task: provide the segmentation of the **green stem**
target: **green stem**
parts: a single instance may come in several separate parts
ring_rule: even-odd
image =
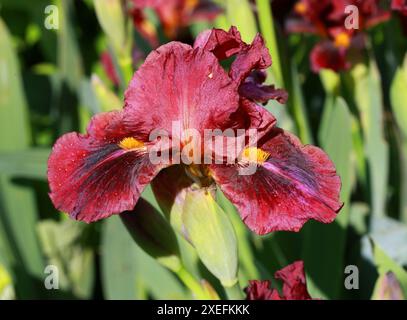
[[[280,59],[280,55],[277,42],[277,38],[273,18],[272,11],[269,0],[257,0],[256,2],[258,9],[258,15],[261,33],[262,33],[264,37],[268,47],[273,57],[273,72],[276,81],[279,86],[284,86],[284,82]]]
[[[242,300],[243,298],[243,293],[241,289],[238,280],[234,285],[229,287],[225,286],[224,287],[228,300]]]
[[[176,272],[177,275],[180,279],[194,295],[196,299],[203,300],[207,300],[208,298],[199,282],[183,267],[182,266],[180,270]]]

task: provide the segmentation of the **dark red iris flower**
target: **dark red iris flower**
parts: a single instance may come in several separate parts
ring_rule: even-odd
[[[266,109],[256,103],[272,99],[284,102],[287,97],[285,91],[263,84],[264,78],[261,71],[271,66],[271,58],[261,36],[257,35],[250,46],[243,42],[237,29],[233,27],[228,32],[216,29],[205,31],[199,35],[193,47],[179,42],[171,42],[152,52],[135,74],[125,94],[125,106],[123,110],[100,114],[93,117],[85,135],[74,133],[69,133],[61,137],[55,144],[48,163],[48,176],[50,188],[50,196],[56,208],[69,213],[73,219],[91,222],[133,209],[145,186],[151,183],[157,199],[164,211],[168,211],[175,204],[181,202],[185,193],[194,183],[204,187],[218,186],[237,208],[243,220],[249,228],[259,234],[280,230],[298,231],[307,220],[313,219],[326,223],[332,222],[342,205],[339,199],[340,179],[327,155],[317,147],[302,145],[295,136],[276,127],[276,120]],[[159,129],[168,132],[170,141],[179,141],[182,146],[189,144],[183,133],[191,127],[202,135],[205,129],[257,129],[258,137],[256,146],[247,144],[235,163],[207,164],[192,163],[188,165],[169,163],[152,164],[148,155],[151,150],[163,144],[165,139],[150,140],[150,133]],[[241,164],[253,163],[258,167],[253,175],[239,175]],[[235,56],[228,73],[221,66],[220,61]],[[179,132],[171,132],[174,121],[182,124]]]
[[[291,18],[287,20],[286,26],[287,32],[298,33],[311,33],[317,35],[322,39],[320,43],[315,46],[311,54],[311,63],[313,71],[317,72],[322,69],[330,69],[337,72],[348,69],[351,65],[349,56],[351,51],[355,50],[359,51],[364,46],[363,31],[389,19],[391,14],[388,11],[381,9],[379,5],[379,0],[298,0],[294,7],[293,14]],[[346,25],[347,20],[351,15],[351,11],[347,11],[348,6],[354,6],[358,8],[358,19],[357,24],[352,23],[352,19],[349,19],[350,25]]]
[[[305,273],[304,272],[304,265],[302,261],[297,261],[275,273],[275,279],[281,280],[283,282],[282,295],[279,294],[278,290],[271,286],[271,281],[261,281],[255,280],[249,281],[249,285],[245,290],[247,296],[246,300],[312,300],[312,299],[307,290]]]
[[[391,7],[391,8],[399,13],[400,20],[405,34],[407,34],[407,1],[405,0],[392,0]]]
[[[165,33],[169,39],[175,39],[181,28],[189,26],[192,23],[198,21],[212,21],[222,10],[210,0],[131,0],[133,5],[130,11],[135,26],[143,36],[147,38],[154,47],[158,45],[157,35],[154,32],[150,23],[144,14],[143,9],[148,8],[153,9],[157,15],[161,23]]]

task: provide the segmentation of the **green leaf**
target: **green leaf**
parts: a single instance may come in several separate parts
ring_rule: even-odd
[[[400,265],[407,265],[407,226],[403,223],[393,219],[386,217],[380,217],[378,218],[372,218],[371,224],[371,228],[369,236],[374,240],[374,242],[382,248],[390,258]]]
[[[371,201],[372,205],[372,214],[375,216],[384,216],[386,212],[386,206],[387,186],[389,167],[389,159],[388,145],[384,138],[383,101],[381,91],[381,83],[379,73],[375,64],[372,60],[368,69],[365,65],[359,65],[354,68],[352,74],[354,78],[355,90],[355,98],[359,110],[365,141],[365,152],[369,167]]]
[[[204,264],[221,282],[224,286],[229,287],[234,285],[237,281],[237,271],[238,263],[237,242],[235,232],[232,224],[223,210],[218,206],[208,189],[190,190],[186,196],[182,218],[187,235],[196,249],[201,260]]]
[[[243,41],[247,42],[251,42],[254,38],[258,30],[257,29],[256,21],[250,4],[248,0],[224,0],[225,5],[227,22],[229,23],[228,27],[232,26],[236,26],[240,32],[242,37]]]
[[[57,102],[58,112],[56,116],[59,132],[57,132],[58,135],[85,127],[88,120],[88,115],[79,109],[79,96],[83,74],[83,64],[75,32],[73,19],[74,11],[73,0],[57,0],[60,22],[60,27],[57,31],[57,46],[57,54],[58,72],[56,80],[56,92],[58,97]]]
[[[352,163],[352,140],[351,117],[348,107],[342,97],[335,100],[329,115],[328,123],[324,128],[324,134],[321,144],[335,165],[342,182],[341,199],[345,204],[335,221],[329,225],[325,225],[315,222],[311,223],[305,227],[304,250],[303,255],[309,278],[309,288],[311,296],[321,298],[340,298],[341,292],[347,228],[349,221],[350,199],[351,191],[354,178],[354,167]]]
[[[186,297],[184,289],[172,274],[141,250],[135,243],[118,216],[111,216],[104,224],[102,232],[102,282],[105,298],[110,299],[144,299],[150,294],[153,298],[160,299],[185,299]]]
[[[94,0],[94,4],[98,20],[103,30],[108,37],[116,52],[120,52],[125,44],[126,40],[126,33],[125,20],[122,3],[120,0]]]
[[[401,132],[401,157],[400,162],[402,175],[401,178],[400,202],[401,210],[401,216],[404,222],[407,222],[407,109],[406,105],[407,97],[407,56],[403,68],[399,68],[392,83],[390,91],[392,108],[394,113],[394,117]]]
[[[16,265],[10,266],[10,272],[13,272],[13,276],[20,276],[20,280],[16,285],[16,290],[19,297],[35,297],[34,278],[43,276],[43,261],[35,231],[35,225],[37,220],[36,203],[32,191],[13,180],[8,174],[0,173],[0,208],[1,212],[0,217],[1,223],[4,228],[13,256],[13,261]],[[27,107],[22,85],[16,52],[13,47],[9,34],[2,20],[0,18],[0,138],[0,152],[11,152],[24,150],[30,145],[30,130]]]
[[[49,149],[36,148],[26,149],[27,150],[8,152],[4,152],[0,151],[0,174],[2,174],[14,177],[33,179],[37,179],[46,180],[47,176],[47,161],[51,150]]]
[[[73,15],[73,1],[71,0],[64,1],[58,0],[58,7],[60,11],[59,17],[60,17],[61,26],[58,30],[58,65],[61,78],[69,84],[70,89],[75,90],[79,88],[83,74],[83,65],[79,49],[79,47],[74,30]]]
[[[404,67],[397,70],[396,74],[392,83],[391,90],[391,98],[392,106],[395,117],[396,122],[398,123],[399,127],[402,132],[404,137],[407,139],[407,110],[406,106],[407,96],[407,57]]]
[[[117,95],[112,91],[95,75],[93,75],[91,81],[92,87],[97,100],[101,110],[104,112],[121,109],[123,104]]]
[[[137,268],[137,251],[133,240],[128,233],[119,218],[114,216],[110,218],[104,223],[102,231],[102,280],[104,295],[106,299],[123,299],[127,300],[134,299],[142,299],[144,295],[136,290]]]
[[[327,69],[324,69],[320,71],[320,78],[325,90],[329,95],[334,95],[332,96],[337,95],[340,84],[340,78],[339,74],[331,70]]]
[[[232,203],[228,200],[222,192],[218,188],[217,193],[217,201],[221,207],[225,212],[231,220],[236,233],[237,238],[238,242],[238,247],[239,261],[241,265],[239,276],[246,275],[246,280],[258,279],[260,276],[258,271],[256,268],[256,263],[255,258],[250,245],[250,232],[240,217],[236,209]]]
[[[75,298],[87,299],[91,298],[95,277],[94,270],[95,266],[94,261],[94,253],[92,249],[82,238],[86,230],[90,226],[69,219],[65,219],[60,222],[56,222],[51,220],[45,220],[38,223],[37,228],[44,254],[48,260],[48,264],[58,266],[59,285],[62,291],[71,293]]]
[[[0,262],[0,301],[3,300],[10,300],[14,298],[14,291],[10,274],[7,271],[2,265]]]
[[[290,96],[288,101],[288,105],[291,111],[296,123],[298,130],[298,134],[301,139],[302,143],[307,144],[312,144],[313,140],[308,118],[306,109],[305,100],[303,94],[301,85],[299,80],[300,78],[298,71],[295,65],[291,63],[291,87]]]
[[[282,71],[279,50],[275,27],[274,26],[274,21],[272,12],[270,2],[269,0],[256,0],[259,21],[260,25],[260,29],[263,36],[272,56],[273,63],[272,70],[277,85],[281,86],[284,84]]]
[[[120,0],[94,0],[94,3],[98,20],[112,47],[114,63],[118,66],[117,70],[120,75],[123,89],[126,87],[132,76],[132,61],[131,52],[132,46],[130,33],[133,27],[132,27],[131,23],[127,23],[124,11],[123,2]]]

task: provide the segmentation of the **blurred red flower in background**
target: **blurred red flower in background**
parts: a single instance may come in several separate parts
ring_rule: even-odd
[[[245,290],[247,300],[312,300],[312,299],[307,290],[306,281],[304,270],[304,265],[302,261],[298,261],[280,270],[275,273],[275,279],[282,280],[283,284],[281,297],[277,289],[273,288],[269,280],[262,281],[256,280],[249,281],[249,285]]]
[[[287,21],[286,26],[287,32],[298,33],[309,33],[317,35],[323,40],[314,47],[310,58],[313,71],[317,72],[322,69],[331,69],[337,72],[348,69],[351,65],[350,53],[353,49],[358,51],[364,47],[363,31],[389,19],[391,13],[380,8],[379,4],[379,0],[300,0],[294,5],[293,14]],[[351,17],[352,9],[348,6],[353,6],[358,9],[356,17]],[[349,24],[351,25],[347,26],[347,19],[350,19]]]
[[[181,29],[188,26],[192,23],[198,21],[209,21],[214,19],[222,11],[219,7],[209,0],[131,0],[133,5],[130,10],[130,13],[133,18],[133,21],[136,28],[154,47],[158,46],[158,42],[157,35],[150,21],[145,16],[143,11],[146,7],[152,9],[157,15],[160,21],[166,36],[170,39],[175,39]]]

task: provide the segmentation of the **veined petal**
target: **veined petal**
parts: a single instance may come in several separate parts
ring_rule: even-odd
[[[259,142],[257,156],[261,161],[253,175],[242,175],[238,166],[228,165],[214,165],[210,167],[212,176],[227,197],[237,208],[245,224],[253,231],[261,235],[274,231],[299,231],[307,220],[313,219],[325,223],[331,223],[342,206],[339,197],[341,183],[333,164],[325,153],[319,148],[312,146],[303,146],[296,137],[276,127]],[[254,160],[249,156],[247,160]]]
[[[171,134],[173,123],[179,121],[183,129],[193,128],[201,132],[205,129],[223,128],[230,121],[229,117],[238,107],[238,97],[236,84],[231,81],[213,54],[199,48],[194,49],[187,45],[176,42],[172,42],[152,52],[147,58],[145,62],[135,74],[125,94],[125,112],[131,117],[134,124],[147,137],[154,130],[164,130]]]
[[[232,64],[229,72],[230,78],[239,84],[239,94],[244,97],[253,101],[264,103],[271,99],[274,99],[281,103],[285,103],[288,97],[288,95],[285,90],[277,89],[272,85],[261,85],[265,80],[265,76],[259,81],[257,75],[272,64],[271,57],[262,37],[258,33],[250,46],[242,41],[240,34],[235,27],[231,27],[228,32],[218,29],[207,30],[201,33],[196,40],[194,46],[196,48],[202,48],[213,53],[219,60],[224,60],[236,54],[236,59]]]
[[[88,134],[82,135],[75,133],[69,133],[63,136],[55,143],[48,162],[48,177],[50,188],[50,197],[55,207],[60,210],[69,213],[74,219],[92,222],[124,211],[133,209],[143,189],[159,171],[161,167],[153,165],[150,161],[146,147],[127,149],[119,146],[121,139],[133,136],[134,132],[126,130],[126,124],[122,122],[122,112],[111,112],[95,116],[88,128]],[[141,146],[144,142],[140,142],[132,146]]]

